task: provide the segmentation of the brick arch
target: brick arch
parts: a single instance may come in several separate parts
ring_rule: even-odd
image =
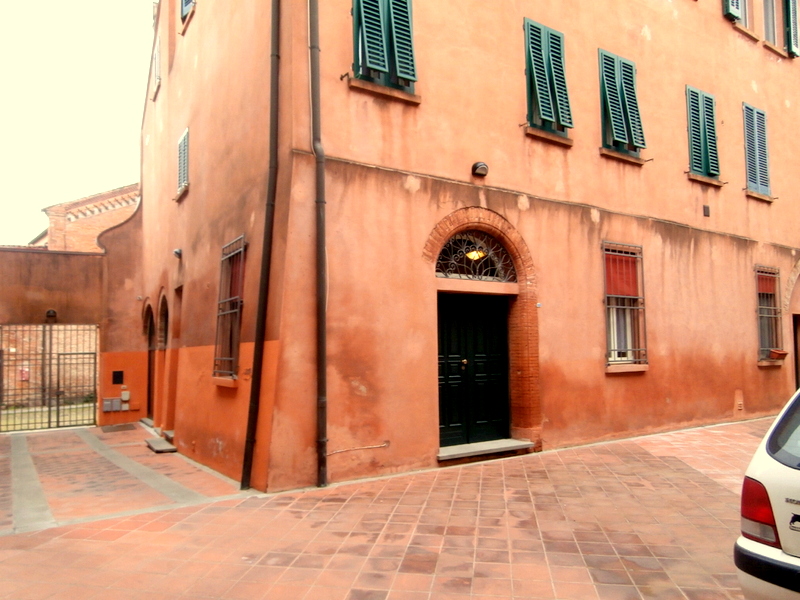
[[[424,247],[423,257],[434,269],[439,253],[451,237],[466,230],[478,230],[493,236],[500,241],[510,255],[517,273],[518,293],[511,300],[508,320],[509,338],[509,370],[511,426],[511,434],[514,439],[530,440],[535,443],[537,449],[541,449],[541,426],[542,418],[539,388],[538,320],[536,275],[533,261],[526,243],[518,231],[509,222],[496,212],[480,207],[467,207],[453,212],[440,221],[433,229]]]

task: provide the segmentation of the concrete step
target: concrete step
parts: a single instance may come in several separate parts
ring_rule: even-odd
[[[173,442],[174,438],[174,431],[172,430],[164,430],[162,433],[164,439],[171,443]]]
[[[139,422],[148,427],[153,427],[153,420],[149,418],[142,418]]]
[[[155,438],[150,438],[146,440],[147,445],[153,452],[158,453],[168,453],[177,451],[176,447],[161,437]]]

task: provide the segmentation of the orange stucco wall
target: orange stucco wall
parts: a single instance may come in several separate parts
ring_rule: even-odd
[[[608,0],[587,4],[453,0],[414,3],[414,45],[417,61],[416,105],[357,89],[343,76],[353,67],[351,0],[321,3],[322,120],[327,200],[329,474],[333,481],[438,465],[437,292],[432,241],[467,207],[477,227],[499,227],[524,248],[525,279],[512,297],[512,432],[548,447],[774,412],[795,387],[792,315],[800,313],[796,284],[800,246],[793,225],[800,216],[800,198],[793,182],[800,63],[764,46],[723,19],[719,2]],[[218,0],[199,2],[188,25],[181,25],[175,0],[160,3],[156,29],[161,49],[161,83],[155,95],[151,78],[142,131],[142,243],[130,295],[119,294],[117,308],[138,318],[137,344],[142,345],[141,315],[167,301],[172,328],[158,368],[156,419],[174,427],[178,450],[235,478],[241,467],[255,324],[268,158],[269,5],[249,0],[232,5]],[[316,482],[315,209],[315,162],[310,145],[306,1],[282,1],[279,176],[267,319],[268,353],[253,474],[256,487],[277,490]],[[648,369],[637,373],[607,373],[602,242],[640,245],[643,255]],[[523,21],[527,17],[565,34],[567,79],[575,124],[571,148],[527,136]],[[602,155],[598,48],[636,62],[638,99],[647,143],[639,165]],[[240,375],[235,389],[211,383],[221,247],[241,234],[247,239]],[[710,186],[687,178],[686,85],[716,96],[722,187]],[[780,268],[783,346],[791,352],[783,364],[759,365],[754,265]],[[767,111],[772,203],[745,196],[742,102]],[[189,127],[189,191],[177,198],[177,141]],[[490,165],[486,179],[472,178],[469,167],[478,160]],[[756,7],[753,28],[758,33],[761,8]]]

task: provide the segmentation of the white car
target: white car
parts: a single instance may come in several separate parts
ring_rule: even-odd
[[[734,559],[743,593],[746,600],[800,600],[800,389],[786,405],[761,442],[746,472],[742,490],[741,513],[741,535],[734,546]]]

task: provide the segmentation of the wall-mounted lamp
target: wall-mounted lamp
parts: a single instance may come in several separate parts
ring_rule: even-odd
[[[472,175],[478,177],[485,177],[488,173],[489,168],[487,164],[483,162],[477,162],[472,165]]]
[[[174,249],[173,252],[174,256],[180,260],[182,257],[182,251],[179,247],[178,249]]]

